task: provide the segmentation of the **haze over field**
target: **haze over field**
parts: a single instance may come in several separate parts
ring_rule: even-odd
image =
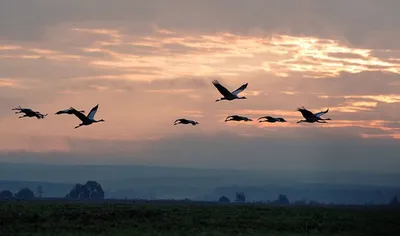
[[[279,0],[204,0],[200,1],[168,0],[61,1],[57,0],[2,0],[0,6],[0,161],[7,162],[70,164],[141,164],[216,168],[283,169],[292,170],[318,170],[389,172],[400,173],[400,48],[399,44],[400,2],[396,0],[335,0]],[[73,106],[88,111],[99,102],[99,109],[95,117],[106,122],[76,129],[72,128],[81,122],[75,117],[67,115],[54,116],[55,111]],[[210,82],[216,78],[232,91],[247,81],[249,87],[242,93],[248,100],[214,103],[221,96]],[[315,112],[330,108],[327,116],[333,119],[327,124],[296,124],[302,117],[296,108],[302,105]],[[268,115],[285,117],[288,123],[224,123],[225,116],[237,114],[255,118]],[[18,119],[11,109],[19,105],[50,114],[43,121],[32,118]],[[199,121],[198,126],[174,126],[172,121],[182,117]]]

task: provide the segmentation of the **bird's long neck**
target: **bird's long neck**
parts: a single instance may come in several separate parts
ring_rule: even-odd
[[[242,96],[243,97],[238,97],[238,99],[246,99],[246,97]]]
[[[220,102],[218,101],[226,100],[226,98],[224,97],[219,99],[218,99],[214,102]]]
[[[306,122],[306,120],[301,120],[296,123],[299,123]]]

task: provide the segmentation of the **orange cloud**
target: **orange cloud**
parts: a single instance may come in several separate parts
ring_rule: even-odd
[[[146,90],[146,92],[155,93],[165,93],[169,94],[186,93],[191,93],[195,91],[196,90],[190,89],[176,89],[166,90],[162,89],[158,90],[153,89],[151,90]]]
[[[21,49],[21,47],[17,45],[0,45],[0,49],[1,51],[12,50],[16,50]]]
[[[345,98],[354,98],[369,99],[374,100],[379,102],[388,103],[396,103],[400,102],[400,95],[394,94],[390,94],[386,95],[370,95],[352,96],[345,96]]]
[[[89,59],[89,65],[127,70],[132,67],[157,67],[163,71],[154,77],[160,78],[185,76],[189,74],[200,76],[218,74],[228,76],[235,76],[250,72],[267,71],[277,76],[286,77],[293,73],[301,72],[304,77],[310,77],[314,78],[338,76],[342,72],[358,73],[365,71],[384,71],[400,74],[400,63],[386,60],[373,56],[373,49],[352,48],[336,40],[307,37],[298,37],[286,35],[275,35],[271,37],[237,35],[230,33],[218,33],[214,35],[188,35],[163,29],[156,29],[162,36],[155,35],[139,37],[127,36],[116,30],[104,29],[73,29],[73,30],[83,33],[102,34],[111,36],[111,41],[94,42],[92,48],[83,48],[84,51],[105,53],[112,57],[108,59]],[[140,46],[150,47],[148,52],[143,54],[128,53],[113,47],[104,47],[110,43],[114,44],[117,38],[119,47],[130,49]]]
[[[17,81],[10,79],[4,78],[0,78],[0,87],[19,87],[20,85]]]
[[[337,40],[301,37],[286,35],[275,35],[268,37],[260,35],[246,36],[223,32],[210,35],[189,35],[164,29],[156,29],[155,34],[144,36],[132,36],[115,29],[77,28],[70,29],[79,34],[89,34],[101,36],[97,41],[94,37],[90,47],[81,48],[82,54],[77,53],[73,54],[66,51],[48,49],[44,47],[33,47],[18,45],[0,45],[0,49],[5,52],[0,57],[10,59],[38,59],[43,58],[59,61],[78,61],[91,67],[106,69],[115,69],[120,71],[122,76],[113,75],[119,79],[145,80],[171,78],[186,76],[205,76],[218,75],[230,77],[243,75],[254,72],[264,71],[280,77],[287,77],[293,74],[311,78],[336,77],[342,72],[357,73],[367,71],[382,71],[400,74],[400,62],[376,57],[373,49],[353,48]],[[98,57],[92,53],[101,53],[108,56]],[[21,53],[6,53],[17,50]]]

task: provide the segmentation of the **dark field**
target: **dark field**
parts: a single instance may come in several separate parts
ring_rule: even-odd
[[[161,204],[153,203],[133,204],[111,203],[65,203],[35,202],[23,203],[0,203],[0,235],[55,235],[59,236],[70,235],[84,236],[89,235],[166,235],[170,236],[177,235],[191,236],[196,235],[279,235],[321,235],[325,236],[334,235],[356,235],[391,236],[400,235],[400,210],[393,210],[381,207],[370,207],[366,208],[354,207],[310,207],[290,206],[286,207],[270,206],[241,205],[193,204],[188,203],[182,204],[165,203]]]

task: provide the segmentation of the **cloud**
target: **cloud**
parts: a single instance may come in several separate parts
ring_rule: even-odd
[[[321,78],[338,77],[343,73],[380,72],[387,72],[391,74],[399,74],[399,62],[383,59],[373,56],[373,49],[353,48],[337,40],[274,34],[269,36],[261,35],[242,35],[225,32],[210,34],[188,35],[183,32],[168,31],[168,34],[159,34],[159,30],[144,36],[130,36],[127,32],[101,28],[68,28],[69,32],[85,35],[106,36],[109,40],[93,38],[89,45],[81,47],[79,52],[75,47],[70,47],[70,40],[63,50],[40,48],[27,45],[18,45],[19,50],[5,50],[4,59],[4,76],[27,76],[23,71],[11,70],[16,62],[37,68],[47,63],[46,75],[40,72],[45,70],[34,70],[38,76],[58,76],[61,74],[65,77],[100,78],[138,80],[147,80],[180,77],[197,76],[242,76],[247,73],[255,73],[263,70],[267,74],[279,77],[300,76],[307,78]],[[135,49],[138,45],[148,47],[140,52]],[[341,53],[354,55],[354,58],[343,57]],[[78,70],[68,70],[72,64]],[[81,76],[77,74],[85,72],[86,76]],[[51,74],[50,68],[58,73]],[[64,38],[72,37],[67,34]]]
[[[386,71],[399,74],[399,66],[396,62],[383,60],[373,56],[371,50],[367,49],[351,48],[335,40],[306,37],[300,37],[285,35],[280,35],[269,37],[236,35],[229,33],[220,33],[212,35],[186,36],[176,33],[174,35],[161,37],[154,36],[140,37],[136,38],[134,43],[129,41],[119,43],[118,47],[134,49],[131,44],[149,47],[146,51],[153,54],[141,54],[137,55],[137,51],[130,50],[131,54],[114,51],[109,47],[105,49],[98,48],[95,50],[107,52],[114,57],[108,61],[98,59],[90,63],[94,65],[125,69],[131,67],[157,65],[164,68],[163,76],[170,75],[181,76],[190,72],[196,75],[208,75],[219,71],[231,75],[238,75],[242,73],[264,70],[279,76],[287,77],[292,73],[302,72],[305,77],[324,77],[337,76],[342,72],[357,73],[367,71]],[[243,62],[238,67],[232,62],[239,59]],[[343,58],[343,53],[348,56]]]
[[[13,87],[11,88],[19,87],[19,85],[18,81],[17,81],[10,79],[4,78],[0,78],[0,87]]]
[[[139,34],[143,32],[137,25],[151,26],[158,25],[161,29],[170,28],[188,31],[199,31],[206,32],[227,31],[245,33],[260,30],[269,32],[322,37],[327,38],[345,39],[352,44],[364,47],[383,47],[396,48],[397,46],[392,39],[400,32],[395,27],[400,22],[400,18],[395,11],[400,6],[396,0],[387,0],[378,4],[371,0],[354,0],[351,5],[342,0],[333,2],[328,0],[309,0],[301,3],[292,0],[274,1],[255,0],[250,3],[246,3],[238,0],[200,1],[192,1],[172,0],[167,3],[161,0],[154,0],[146,2],[138,1],[117,0],[113,3],[103,0],[98,1],[90,0],[84,2],[76,0],[69,1],[68,4],[58,1],[43,0],[26,2],[22,0],[3,2],[0,12],[0,19],[3,23],[0,29],[0,38],[6,38],[12,40],[39,40],[43,38],[46,29],[63,24],[82,22],[99,23],[110,25],[114,21],[121,27],[133,25],[132,32]]]

